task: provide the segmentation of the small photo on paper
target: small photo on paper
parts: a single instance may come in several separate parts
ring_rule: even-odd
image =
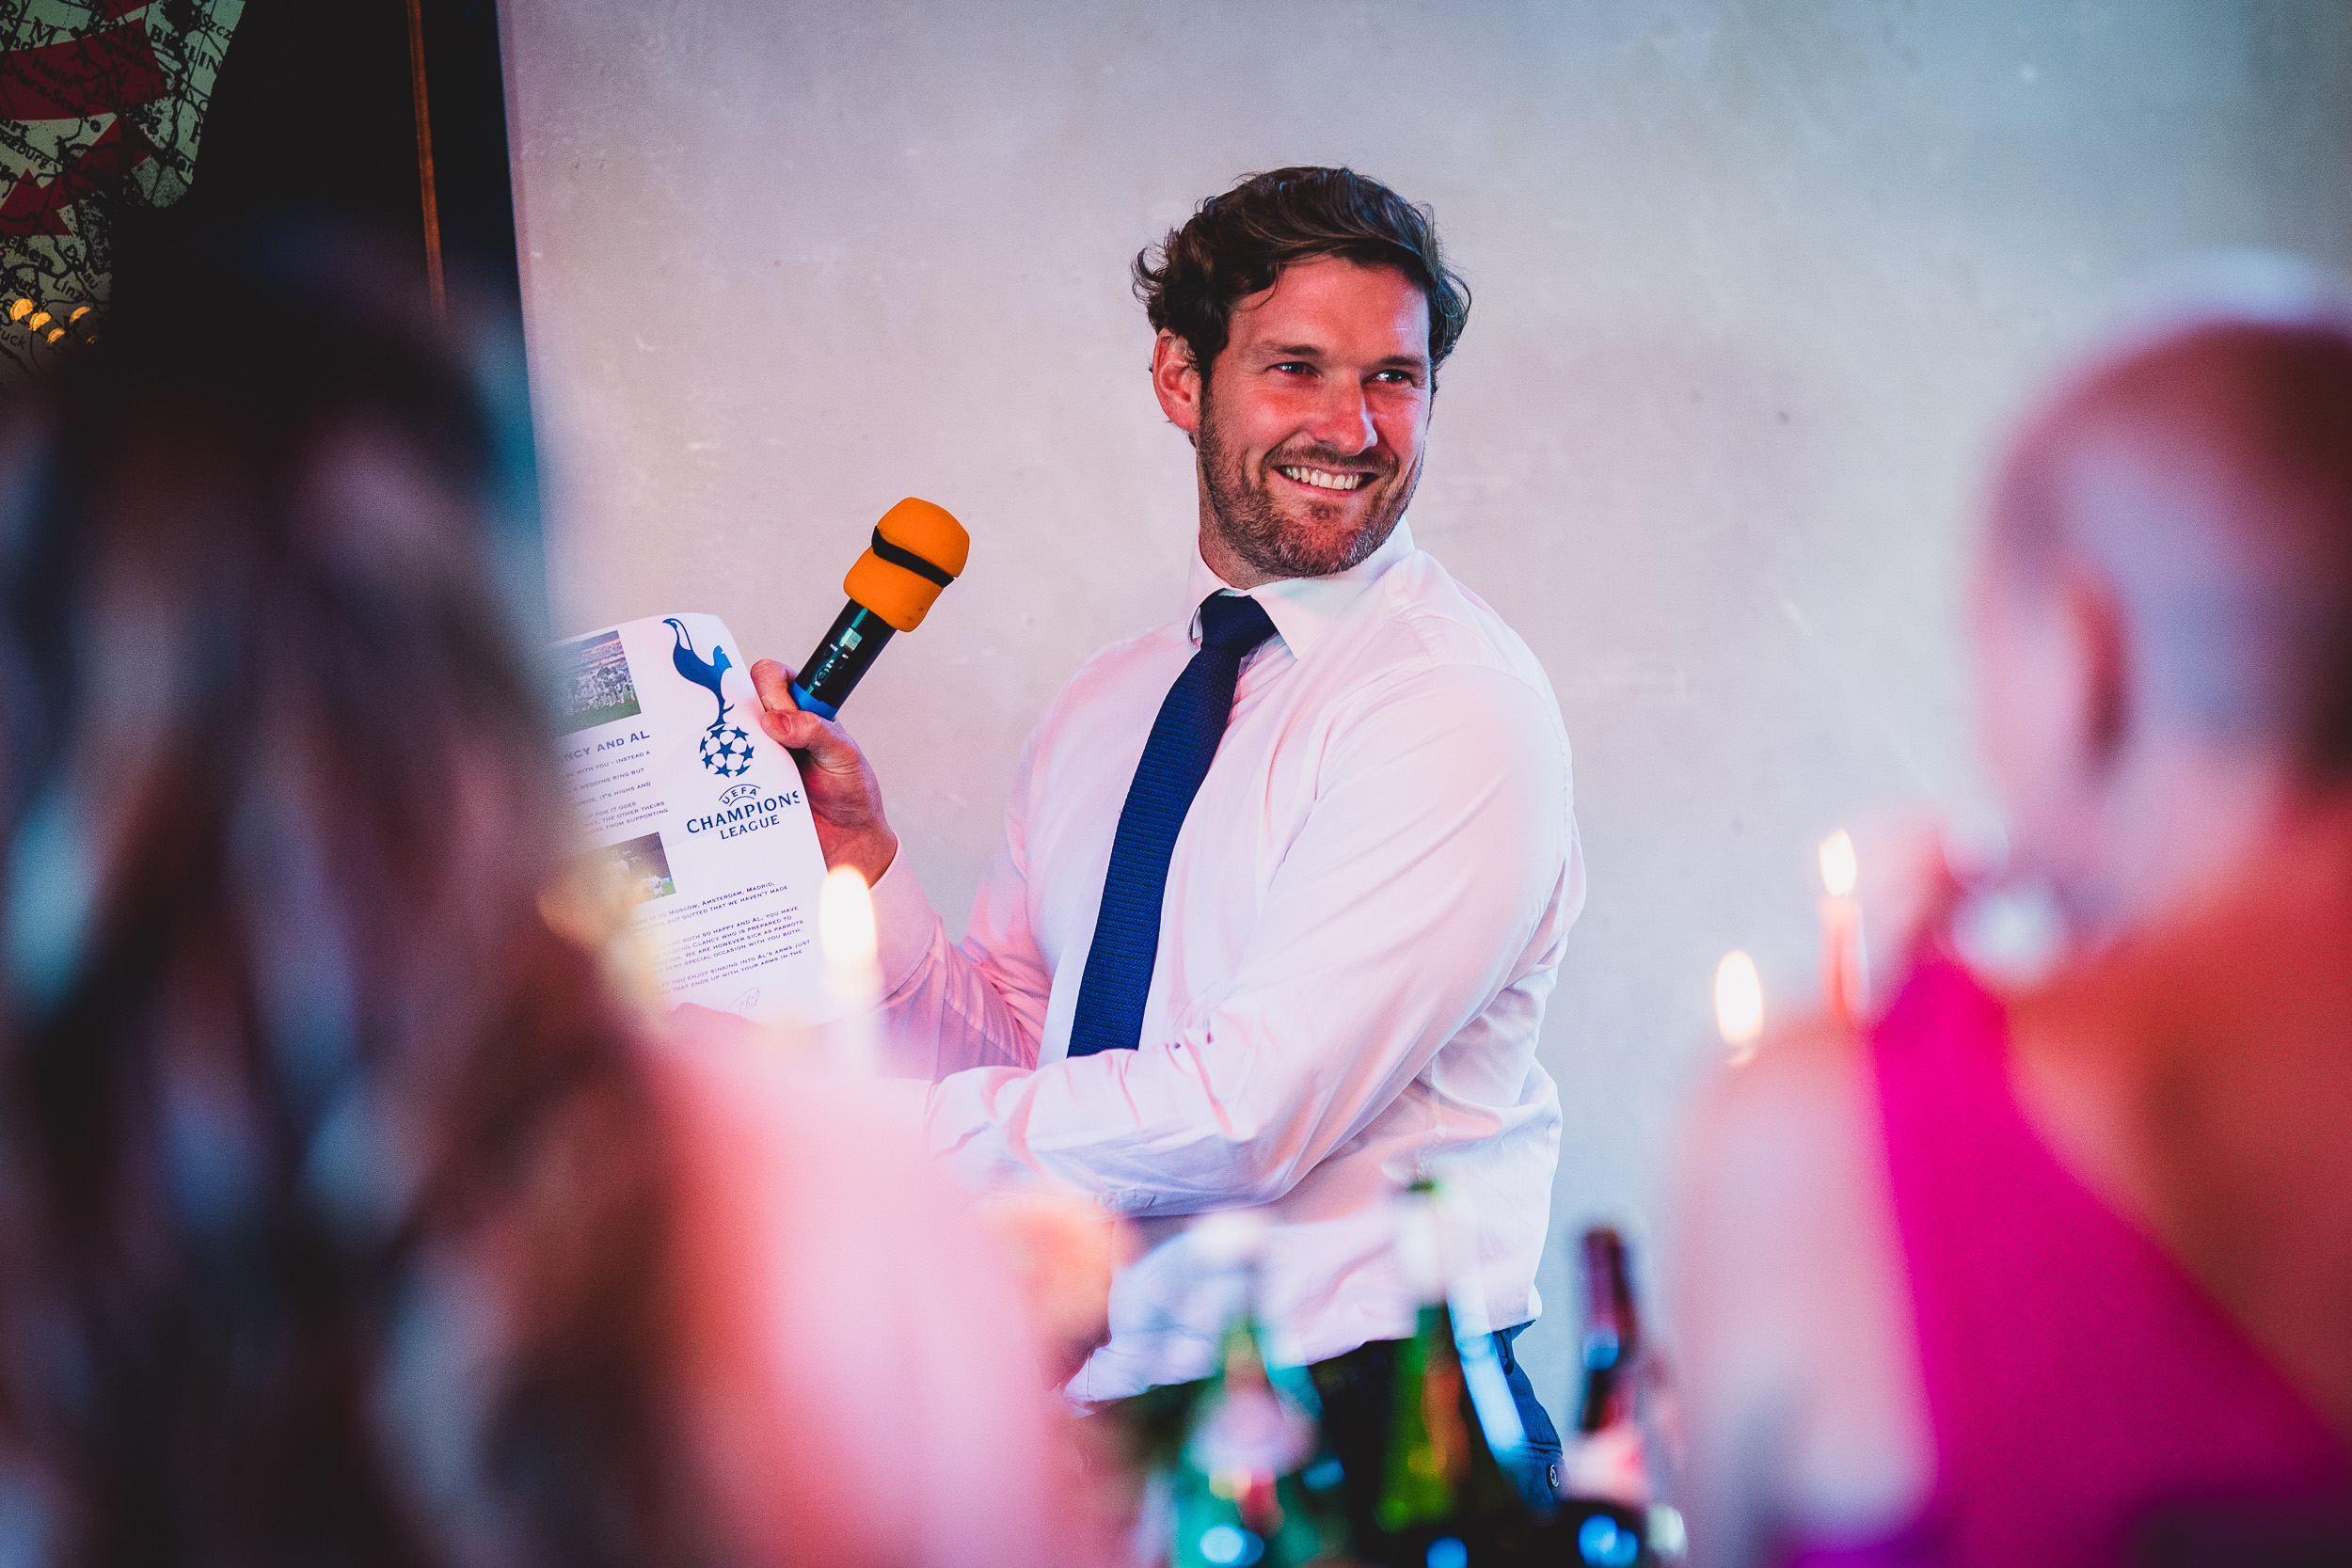
[[[609,632],[560,645],[553,650],[555,687],[554,718],[558,734],[568,734],[637,715],[641,711],[634,681],[617,632]]]
[[[597,853],[611,861],[617,868],[633,901],[644,901],[671,895],[676,891],[660,836],[658,832],[605,847]]]

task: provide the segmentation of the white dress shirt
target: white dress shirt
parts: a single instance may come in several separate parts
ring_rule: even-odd
[[[977,1187],[1070,1184],[1137,1222],[1150,1247],[1114,1284],[1111,1338],[1069,1387],[1076,1399],[1109,1399],[1208,1371],[1235,1287],[1199,1264],[1183,1232],[1191,1215],[1249,1206],[1268,1222],[1258,1295],[1281,1362],[1308,1362],[1412,1331],[1414,1303],[1390,1255],[1393,1193],[1423,1174],[1442,1177],[1468,1224],[1448,1244],[1458,1330],[1469,1335],[1533,1318],[1561,1123],[1556,1085],[1534,1058],[1540,1022],[1585,883],[1572,812],[1568,742],[1549,680],[1519,637],[1423,552],[1402,522],[1379,549],[1351,571],[1252,589],[1278,632],[1244,663],[1228,728],[1174,847],[1139,1048],[1068,1059],[1066,1046],[1120,811],[1160,703],[1196,650],[1198,601],[1226,588],[1195,554],[1184,615],[1094,655],[1050,704],[1024,745],[1007,811],[1007,840],[983,878],[964,942],[953,945],[901,855],[875,887],[886,998],[882,1028],[887,1070],[930,1080],[922,1106],[927,1141]]]

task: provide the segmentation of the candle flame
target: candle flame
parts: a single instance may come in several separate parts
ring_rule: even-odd
[[[1820,865],[1825,889],[1833,896],[1844,897],[1852,893],[1857,878],[1856,855],[1851,839],[1846,831],[1838,830],[1821,842],[1819,851]]]
[[[1741,1060],[1761,1035],[1764,1020],[1760,978],[1753,959],[1744,951],[1732,950],[1720,962],[1715,975],[1714,997],[1718,1028],[1724,1042],[1734,1047]]]
[[[878,948],[876,922],[868,886],[857,869],[840,865],[828,872],[819,896],[819,935],[822,953],[829,965],[862,965],[874,961]]]

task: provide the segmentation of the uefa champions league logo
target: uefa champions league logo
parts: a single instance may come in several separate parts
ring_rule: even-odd
[[[704,733],[699,743],[700,760],[706,768],[722,777],[734,778],[749,770],[755,758],[749,736],[740,726],[724,724],[723,718]]]
[[[712,659],[706,660],[698,655],[683,624],[674,617],[664,621],[674,629],[674,667],[682,677],[710,691],[718,705],[717,716],[701,736],[698,751],[702,765],[712,773],[731,779],[748,771],[755,758],[752,744],[745,730],[727,721],[731,707],[722,689],[723,675],[732,666],[724,648],[714,645]]]

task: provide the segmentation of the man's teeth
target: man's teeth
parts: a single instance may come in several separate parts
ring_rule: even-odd
[[[1351,491],[1369,482],[1370,475],[1359,472],[1336,472],[1303,467],[1279,467],[1278,471],[1297,482],[1331,490]]]

